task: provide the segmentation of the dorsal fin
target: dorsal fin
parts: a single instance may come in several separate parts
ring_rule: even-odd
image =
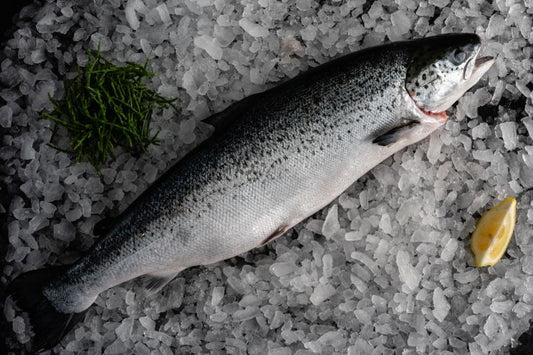
[[[101,236],[107,234],[112,228],[116,222],[117,221],[117,217],[108,217],[99,221],[94,225],[93,230],[93,234],[96,236]]]
[[[235,119],[239,117],[241,113],[250,108],[257,99],[261,94],[254,94],[234,103],[222,111],[218,113],[214,114],[203,121],[202,122],[206,123],[214,127],[216,131],[222,130],[229,126]]]

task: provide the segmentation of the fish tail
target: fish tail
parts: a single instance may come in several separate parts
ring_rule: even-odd
[[[56,345],[69,330],[84,317],[85,311],[78,313],[65,313],[58,311],[48,299],[43,295],[43,287],[51,280],[66,270],[67,267],[62,266],[32,271],[22,274],[12,281],[8,288],[8,293],[11,294],[18,307],[27,312],[34,335],[32,339],[32,351],[38,352],[51,348]]]

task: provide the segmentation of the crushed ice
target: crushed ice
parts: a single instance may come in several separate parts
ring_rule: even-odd
[[[38,8],[26,8],[11,39],[5,43],[0,73],[1,90],[0,125],[4,133],[0,156],[6,162],[1,179],[14,189],[11,203],[0,208],[8,212],[8,247],[2,280],[4,284],[22,272],[58,262],[72,262],[93,243],[92,227],[104,216],[123,209],[177,159],[199,142],[199,121],[234,102],[338,55],[383,42],[450,32],[477,32],[486,42],[484,53],[497,56],[496,64],[477,87],[460,99],[446,126],[431,137],[394,155],[358,182],[330,206],[295,228],[292,237],[280,238],[263,249],[244,254],[244,263],[223,262],[209,267],[188,269],[158,295],[147,299],[134,281],[102,293],[83,321],[55,349],[67,353],[92,352],[110,354],[130,353],[221,352],[260,354],[345,353],[382,353],[394,348],[420,352],[485,353],[514,345],[533,317],[533,254],[529,232],[533,223],[533,196],[527,190],[533,187],[533,120],[531,58],[533,3],[498,0],[489,8],[470,1],[431,0],[418,3],[408,0],[336,3],[301,0],[284,2],[263,0],[245,2],[156,0],[101,1],[69,3],[52,0]],[[161,143],[138,161],[118,150],[116,160],[98,174],[86,163],[75,165],[71,156],[46,146],[52,132],[50,122],[36,120],[38,110],[49,108],[48,95],[58,99],[64,90],[56,75],[72,77],[76,63],[85,64],[87,49],[98,45],[115,62],[150,60],[151,70],[158,73],[149,84],[165,96],[181,96],[183,119],[164,110],[154,114],[154,129],[161,129]],[[518,225],[506,257],[495,267],[475,269],[467,241],[477,218],[494,200],[510,195],[519,198]],[[3,310],[20,342],[29,341],[29,325],[15,311],[9,297]],[[59,139],[65,141],[64,132],[58,131]]]

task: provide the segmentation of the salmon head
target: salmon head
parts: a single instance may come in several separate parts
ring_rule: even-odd
[[[480,38],[474,34],[450,34],[421,39],[415,42],[412,51],[408,66],[405,87],[417,107],[427,114],[434,115],[445,115],[444,111],[452,105],[486,73],[495,61],[492,57],[478,57],[481,46]]]

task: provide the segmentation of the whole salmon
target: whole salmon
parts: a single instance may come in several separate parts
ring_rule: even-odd
[[[118,217],[94,229],[103,235],[90,251],[72,266],[33,271],[19,276],[11,285],[11,291],[19,306],[28,312],[35,335],[33,343],[35,349],[49,348],[57,343],[91,305],[102,291],[142,275],[151,279],[147,287],[152,291],[158,290],[185,268],[218,262],[267,243],[328,204],[370,169],[397,151],[422,139],[444,124],[447,117],[444,111],[474,85],[493,63],[492,57],[477,58],[480,48],[480,38],[473,34],[450,34],[404,42],[392,43],[355,52],[315,68],[268,91],[248,97],[207,120],[216,127],[214,135],[164,174]]]

